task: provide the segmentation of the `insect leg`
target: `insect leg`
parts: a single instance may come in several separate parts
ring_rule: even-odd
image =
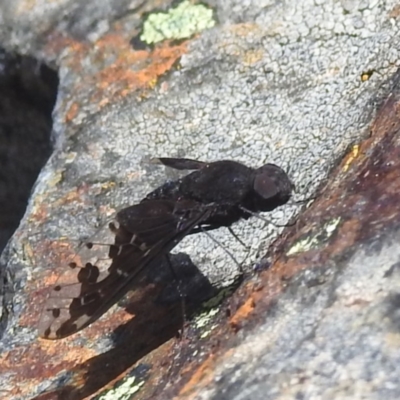
[[[183,337],[186,318],[186,312],[185,295],[182,289],[181,285],[181,281],[178,277],[173,267],[172,263],[170,259],[169,254],[166,254],[165,256],[167,263],[168,266],[170,270],[174,280],[176,283],[177,290],[181,301],[182,321],[181,337]]]
[[[233,237],[247,250],[249,250],[249,246],[246,245],[236,234],[231,227],[228,227],[228,230]]]
[[[210,235],[206,229],[202,229],[201,225],[200,227],[201,231],[206,234],[209,238],[222,248],[233,261],[238,267],[239,270],[242,275],[244,273],[242,266],[236,259],[230,251],[224,246],[215,238],[211,235]]]
[[[208,164],[201,161],[183,158],[160,157],[161,158],[154,158],[150,160],[150,164],[162,164],[168,167],[173,168],[179,170],[198,170],[206,166]]]

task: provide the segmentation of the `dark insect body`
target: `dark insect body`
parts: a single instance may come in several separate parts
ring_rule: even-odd
[[[131,289],[139,273],[146,267],[166,256],[186,235],[207,231],[223,227],[229,227],[240,219],[247,219],[255,213],[262,211],[270,211],[288,201],[294,187],[287,175],[281,168],[273,164],[267,164],[257,169],[250,168],[240,163],[226,160],[208,163],[187,159],[161,158],[157,161],[176,170],[195,170],[181,179],[166,183],[147,195],[140,203],[123,209],[117,213],[115,222],[109,224],[108,237],[108,256],[104,259],[104,244],[98,247],[95,242],[87,243],[77,260],[69,263],[68,268],[52,289],[45,305],[39,325],[39,335],[48,339],[59,339],[70,335],[82,329],[95,321]]]

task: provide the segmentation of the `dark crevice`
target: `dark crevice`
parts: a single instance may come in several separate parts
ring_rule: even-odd
[[[31,190],[41,169],[51,154],[52,148],[50,137],[52,126],[52,112],[56,99],[58,84],[58,73],[32,57],[21,56],[8,53],[0,48],[0,253],[17,227],[25,211],[30,196]]]

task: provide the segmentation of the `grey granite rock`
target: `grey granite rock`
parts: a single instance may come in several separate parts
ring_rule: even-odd
[[[62,250],[71,252],[78,241],[91,234],[117,209],[140,200],[147,192],[173,175],[147,162],[154,156],[181,156],[206,160],[233,159],[255,166],[271,161],[287,169],[297,188],[296,200],[312,196],[350,146],[369,135],[369,126],[377,108],[388,95],[390,77],[397,71],[400,45],[398,10],[396,1],[210,1],[217,24],[185,40],[132,49],[130,40],[141,33],[141,22],[158,2],[61,1],[48,3],[5,0],[0,7],[0,43],[7,49],[30,55],[59,68],[60,85],[53,120],[54,153],[45,166],[34,189],[26,215],[1,261],[13,288],[11,299],[2,304],[10,316],[0,346],[3,356],[0,387],[14,399],[29,399],[51,385],[55,398],[81,398],[89,396],[123,372],[99,358],[113,348],[108,326],[92,327],[65,341],[49,344],[36,339],[36,323],[45,294],[63,268]],[[324,285],[310,288],[302,283],[307,277],[307,269],[291,282],[268,313],[258,316],[258,323],[238,332],[234,341],[226,340],[231,348],[229,355],[219,353],[209,375],[193,383],[187,375],[174,374],[167,386],[182,398],[221,399],[329,399],[398,398],[396,291],[398,278],[396,270],[384,277],[398,259],[397,230],[388,235],[378,235],[375,248],[360,242],[345,261],[319,265],[326,276]],[[201,234],[184,240],[176,250],[186,253],[215,285],[227,285],[237,277],[238,270],[223,250]],[[253,249],[245,265],[249,272],[281,230],[260,220],[238,223],[234,231]],[[157,381],[155,367],[142,378],[150,382],[138,396],[162,398],[170,371]],[[223,228],[215,236],[241,261],[247,254]],[[267,216],[277,223],[285,223],[300,210],[298,205],[288,205]],[[99,385],[75,378],[95,360],[99,363],[104,379],[91,370]],[[212,353],[206,339],[196,356],[200,364]],[[161,5],[166,13],[172,6],[167,1]]]

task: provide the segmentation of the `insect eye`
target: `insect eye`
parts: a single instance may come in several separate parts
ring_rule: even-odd
[[[262,198],[266,199],[274,197],[278,192],[278,188],[273,179],[266,174],[264,173],[262,174],[258,174],[255,179],[254,182],[254,189],[257,194],[259,194]]]

